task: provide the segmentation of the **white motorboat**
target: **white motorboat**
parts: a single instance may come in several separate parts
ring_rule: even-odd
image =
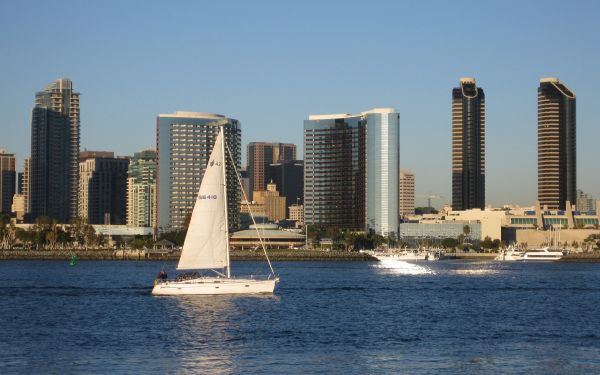
[[[269,274],[263,277],[232,277],[231,272],[229,250],[229,234],[227,210],[226,147],[223,125],[221,126],[203,178],[192,214],[188,230],[177,269],[182,270],[210,270],[214,275],[204,276],[195,272],[181,275],[174,279],[168,280],[165,272],[161,270],[152,291],[153,295],[209,295],[232,294],[269,294],[274,292],[275,287],[279,280],[274,271],[265,249],[260,233],[258,235],[270,270]],[[228,146],[227,150],[235,170],[235,165]],[[238,181],[241,185],[238,174]]]
[[[504,261],[514,261],[521,260],[521,256],[523,255],[523,251],[512,246],[507,249],[502,250],[495,259],[495,260]]]
[[[387,261],[391,260],[402,261],[431,261],[440,259],[440,254],[437,252],[421,250],[401,250],[403,251],[393,252],[395,251],[382,252],[374,251],[368,253],[380,261]]]
[[[521,254],[519,258],[515,260],[522,261],[556,261],[561,259],[565,254],[560,250],[552,250],[547,247],[539,249],[527,250]]]

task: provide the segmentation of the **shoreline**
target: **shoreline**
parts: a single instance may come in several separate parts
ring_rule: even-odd
[[[75,250],[70,250],[63,249],[59,250],[0,250],[0,260],[69,260],[73,254],[80,260],[121,260],[144,261],[177,261],[180,257],[180,251],[164,252],[155,252],[145,253],[144,251],[132,250],[83,250],[79,249]],[[292,250],[268,250],[270,261],[375,261],[377,260],[366,253],[338,251]],[[230,257],[232,261],[261,261],[265,260],[263,253],[258,251],[247,251],[235,250],[230,253]]]
[[[65,249],[55,250],[20,250],[0,250],[0,261],[5,260],[69,260],[73,254],[80,260],[96,260],[167,261],[178,261],[180,256],[180,251],[162,251],[145,253],[141,250],[109,250],[101,249],[93,250],[79,249],[69,250]],[[366,253],[339,251],[334,251],[273,249],[268,251],[270,261],[377,261],[375,258]],[[559,262],[572,263],[600,263],[600,253],[577,253],[563,257]],[[265,259],[262,251],[242,250],[233,250],[230,254],[231,261],[261,261]],[[494,260],[496,253],[450,253],[446,255],[445,260]]]

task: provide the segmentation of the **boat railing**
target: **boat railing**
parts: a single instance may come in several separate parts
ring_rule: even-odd
[[[187,273],[179,275],[172,279],[162,278],[156,278],[154,284],[163,284],[171,282],[183,282],[201,279],[218,279],[223,281],[232,280],[244,279],[259,280],[270,280],[273,278],[277,278],[277,276],[272,274],[256,275],[239,275],[230,277],[230,278],[218,276],[217,277],[204,275],[195,272],[193,273]]]

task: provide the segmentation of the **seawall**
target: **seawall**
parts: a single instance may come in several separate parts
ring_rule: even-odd
[[[74,255],[80,260],[178,260],[180,256],[180,251],[164,252],[145,252],[142,250],[117,250],[95,249],[62,249],[58,250],[0,250],[0,260],[68,260]],[[273,261],[374,261],[375,259],[367,254],[355,252],[331,251],[299,250],[268,250],[269,257]],[[231,260],[236,261],[261,261],[265,259],[262,251],[247,251],[235,250],[230,253]]]

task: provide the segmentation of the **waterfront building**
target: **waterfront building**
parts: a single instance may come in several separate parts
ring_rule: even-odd
[[[130,160],[126,157],[114,157],[114,152],[92,151],[85,151],[80,153],[79,173],[80,183],[79,217],[86,219],[89,224],[126,224],[127,171]]]
[[[303,192],[304,164],[302,160],[284,160],[269,165],[269,175],[274,184],[276,185],[280,194],[286,198],[286,207],[296,204],[303,199]]]
[[[156,211],[156,151],[152,149],[134,153],[129,162],[127,184],[127,225],[137,227],[151,227],[154,223],[153,219]]]
[[[595,201],[591,195],[587,194],[580,190],[577,190],[576,209],[581,212],[588,212],[595,211]]]
[[[288,207],[289,214],[288,219],[291,221],[295,221],[297,224],[302,225],[304,224],[304,212],[303,205],[302,205],[295,204]]]
[[[15,155],[7,152],[6,150],[0,148],[0,214],[7,214],[12,212],[12,203],[15,192],[16,174]]]
[[[31,120],[31,164],[29,185],[30,189],[30,210],[33,217],[47,216],[57,220],[62,223],[68,222],[70,218],[77,216],[78,212],[80,118],[79,93],[73,91],[72,82],[68,79],[62,78],[49,85],[43,90],[37,93]]]
[[[481,240],[481,223],[476,221],[438,221],[440,222],[400,223],[400,236],[403,241],[412,243],[419,244],[423,241],[428,240],[440,241],[447,238],[458,238],[464,236],[465,226],[468,226],[469,238],[467,241],[477,241]]]
[[[252,224],[248,230],[244,230],[233,233],[230,240],[230,246],[235,249],[253,249],[260,248],[261,243],[268,243],[269,248],[288,249],[296,249],[305,245],[305,235],[298,233],[281,229],[275,224],[261,223],[256,225]],[[257,233],[257,229],[260,234],[260,238]]]
[[[304,123],[304,147],[305,153],[304,170],[304,199],[305,219],[307,224],[346,229],[372,231],[384,235],[398,233],[398,187],[399,155],[399,114],[394,108],[379,108],[355,114],[311,115]]]
[[[574,92],[557,78],[541,78],[538,90],[538,199],[543,207],[550,209],[565,209],[567,200],[573,204],[576,200],[576,99]]]
[[[414,215],[415,211],[415,179],[413,173],[407,170],[400,170],[399,179],[399,212],[400,216],[410,215]]]
[[[452,209],[457,210],[462,210],[485,207],[485,97],[483,89],[476,86],[475,78],[460,78],[459,87],[454,88],[452,92]]]
[[[263,205],[265,214],[270,221],[278,221],[286,219],[286,198],[281,196],[280,195],[276,185],[272,181],[267,185],[267,189],[263,191],[255,191],[253,195],[255,198],[255,203],[259,205]]]
[[[247,169],[250,185],[250,192],[259,191],[264,191],[267,183],[272,179],[269,173],[269,165],[281,161],[296,160],[296,145],[287,143],[250,142],[247,146]],[[252,196],[248,199],[253,200]]]
[[[179,111],[172,114],[160,114],[157,118],[157,211],[154,225],[161,231],[166,231],[182,229],[194,206],[202,179],[220,127],[224,126],[227,146],[231,152],[235,167],[240,171],[241,157],[241,125],[239,121],[222,115],[198,112],[183,112]],[[226,150],[228,217],[230,230],[235,230],[239,224],[240,194],[239,183],[228,152]]]
[[[17,220],[21,222],[23,221],[25,213],[25,199],[24,195],[20,194],[16,193],[18,194],[14,194],[11,209],[12,213],[14,213]]]
[[[510,210],[507,216],[507,221],[503,223],[502,238],[505,243],[512,243],[525,244],[529,247],[546,246],[554,234],[549,231],[554,230],[561,243],[561,247],[575,247],[582,246],[585,239],[592,235],[600,235],[600,199],[594,202],[594,209],[586,212],[575,210],[571,204],[567,205],[564,210],[558,209],[547,210],[541,207],[539,200],[532,209]]]
[[[584,212],[577,211],[570,205],[564,210],[544,210],[538,201],[533,207],[520,207],[506,206],[499,208],[474,209],[459,211],[450,210],[445,213],[421,215],[412,215],[407,218],[409,225],[401,224],[401,235],[403,240],[417,243],[422,240],[431,239],[456,238],[465,234],[465,225],[469,226],[467,241],[476,243],[488,237],[493,240],[501,239],[505,245],[514,244],[531,248],[548,245],[548,239],[554,237],[556,231],[560,233],[557,237],[561,238],[561,246],[574,247],[573,243],[581,245],[585,239],[592,235],[600,234],[600,218],[596,212],[600,212],[600,201],[595,201],[595,210]]]

